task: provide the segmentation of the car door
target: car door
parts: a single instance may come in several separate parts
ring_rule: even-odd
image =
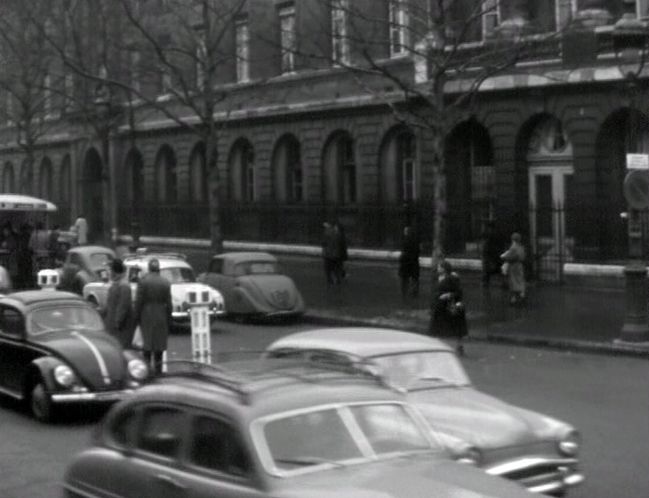
[[[205,283],[218,290],[221,294],[223,296],[227,312],[230,312],[232,307],[235,303],[233,299],[234,279],[233,277],[225,274],[225,267],[226,267],[224,258],[218,257],[214,257],[210,263],[206,277]]]
[[[0,387],[5,393],[19,398],[22,394],[23,381],[27,368],[32,361],[43,354],[35,345],[31,344],[26,335],[25,319],[21,311],[14,307],[7,305],[0,305]]]
[[[196,413],[191,418],[190,424],[189,441],[185,454],[186,464],[190,471],[188,498],[256,498],[265,496],[260,475],[238,429],[236,424],[221,416],[210,413]]]

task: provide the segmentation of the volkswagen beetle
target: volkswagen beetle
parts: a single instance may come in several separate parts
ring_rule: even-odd
[[[305,307],[303,299],[292,279],[281,273],[276,257],[266,252],[229,252],[214,256],[211,260],[207,272],[199,275],[198,279],[221,292],[224,298],[227,312],[231,314],[268,317],[279,316],[296,316],[304,313]]]
[[[146,365],[135,352],[123,350],[117,341],[106,332],[101,317],[89,304],[76,294],[53,290],[18,292],[0,297],[0,393],[26,402],[35,418],[42,421],[49,421],[60,406],[72,403],[103,403],[117,401],[129,395],[147,379],[148,373]]]
[[[308,358],[325,362],[354,361],[361,357],[369,367],[380,372],[387,380],[408,392],[408,399],[416,405],[436,430],[464,440],[477,449],[473,460],[489,473],[518,481],[532,492],[562,495],[570,487],[580,483],[584,478],[578,467],[580,437],[578,431],[570,425],[550,417],[506,403],[475,388],[451,348],[442,341],[426,336],[396,330],[373,328],[341,328],[318,329],[287,335],[269,346],[266,354],[271,357]]]
[[[60,274],[60,283],[58,287],[61,290],[73,292],[81,295],[83,291],[84,286],[91,282],[103,282],[107,281],[108,275],[107,265],[115,258],[115,253],[111,248],[100,246],[90,245],[73,247],[67,251],[63,267],[59,270]]]

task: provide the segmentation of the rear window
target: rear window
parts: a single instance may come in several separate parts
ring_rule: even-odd
[[[168,267],[160,270],[160,275],[165,279],[171,284],[176,283],[195,282],[195,277],[194,273],[191,268],[181,267]]]
[[[237,276],[249,275],[268,274],[273,274],[278,272],[277,265],[275,262],[263,261],[249,261],[251,262],[239,263],[234,267],[234,274]]]
[[[114,259],[112,255],[108,253],[92,253],[89,257],[91,267],[96,268],[104,266],[110,263]]]

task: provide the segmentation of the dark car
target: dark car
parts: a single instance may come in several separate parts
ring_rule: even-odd
[[[135,352],[123,350],[119,343],[105,331],[103,322],[97,311],[80,297],[74,294],[55,290],[41,290],[18,292],[0,297],[0,393],[27,402],[35,418],[44,421],[49,421],[61,405],[89,402],[114,402],[132,393],[148,377],[147,367]]]
[[[402,394],[386,387],[377,377],[348,373],[301,364],[228,366],[222,363],[210,371],[208,367],[162,377],[138,390],[134,396],[112,408],[96,432],[91,445],[73,458],[64,476],[65,496],[157,497],[230,498],[272,497],[277,498],[410,498],[428,496],[439,498],[522,497],[532,496],[517,484],[491,476],[474,467],[452,461],[435,439],[420,414],[405,401]]]
[[[73,247],[67,251],[63,266],[60,270],[60,280],[59,289],[76,293],[82,295],[84,286],[91,282],[104,281],[108,279],[108,266],[115,257],[115,253],[111,248],[100,246],[89,245]]]

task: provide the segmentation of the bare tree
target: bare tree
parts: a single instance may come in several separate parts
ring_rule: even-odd
[[[433,269],[445,253],[447,190],[446,137],[455,124],[472,116],[482,85],[490,78],[508,71],[529,73],[530,69],[520,69],[516,64],[534,55],[537,49],[559,34],[557,27],[544,26],[530,21],[526,11],[528,2],[514,1],[509,9],[494,0],[314,0],[309,3],[312,17],[320,20],[319,30],[329,35],[316,42],[296,44],[293,49],[297,55],[317,66],[324,62],[342,68],[351,73],[360,90],[388,107],[397,121],[417,130],[425,138],[428,162],[425,166],[431,174],[433,211],[432,244]]]
[[[211,249],[221,251],[223,241],[219,211],[219,182],[217,166],[217,134],[228,122],[230,97],[237,92],[223,74],[232,72],[241,56],[232,45],[234,23],[248,3],[244,0],[168,0],[164,2],[139,2],[135,0],[115,0],[111,2],[92,0],[59,0],[59,32],[49,34],[47,38],[66,68],[81,77],[98,91],[107,91],[130,105],[129,122],[137,130],[138,121],[157,113],[196,135],[204,145],[209,187],[208,192]]]

